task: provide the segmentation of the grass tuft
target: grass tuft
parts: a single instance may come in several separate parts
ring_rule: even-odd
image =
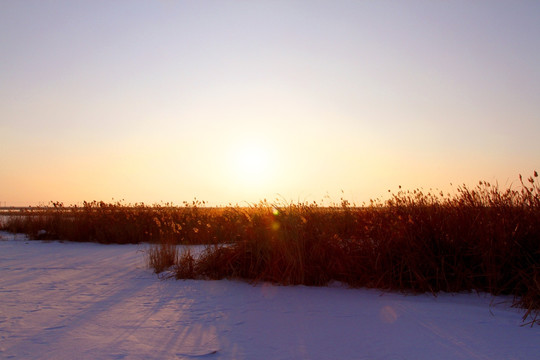
[[[164,241],[159,244],[154,244],[148,249],[146,254],[147,258],[147,265],[154,270],[154,272],[158,274],[168,269],[179,262],[178,250],[176,246],[173,242],[168,241]]]

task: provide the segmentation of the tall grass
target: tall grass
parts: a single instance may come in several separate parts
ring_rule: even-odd
[[[540,297],[540,190],[537,171],[525,181],[520,175],[519,187],[504,189],[483,181],[473,188],[461,186],[454,195],[421,191],[399,191],[384,201],[373,201],[362,207],[351,206],[346,200],[327,208],[316,203],[271,204],[266,201],[247,207],[206,208],[198,201],[177,208],[168,204],[160,206],[109,204],[98,202],[85,203],[83,207],[66,207],[56,202],[53,207],[11,217],[4,225],[4,229],[26,233],[34,237],[50,237],[70,240],[127,243],[146,241],[156,243],[149,253],[149,263],[157,273],[173,266],[176,278],[240,278],[252,281],[268,281],[285,284],[325,285],[333,279],[355,287],[367,287],[412,292],[442,292],[476,291],[514,295],[514,305],[525,309],[524,320],[529,324],[539,323]],[[196,257],[189,252],[178,253],[175,244],[208,244],[206,250]]]
[[[158,274],[170,268],[171,266],[180,264],[179,259],[179,252],[174,242],[170,241],[163,241],[159,244],[156,244],[151,246],[146,252],[146,257],[148,266],[154,270],[154,272]]]
[[[184,202],[183,206],[163,205],[125,204],[121,202],[107,203],[100,201],[84,202],[82,206],[65,206],[57,201],[48,207],[29,208],[9,213],[7,218],[1,226],[4,230],[26,234],[32,239],[56,239],[86,242],[115,243],[119,244],[149,242],[156,243],[164,239],[183,244],[207,244],[230,239],[235,239],[242,224],[238,221],[241,217],[235,208],[204,208],[204,202],[195,200],[191,203]]]
[[[333,279],[357,287],[367,287],[414,292],[437,292],[482,291],[497,295],[509,294],[514,296],[514,305],[526,309],[524,318],[529,324],[540,323],[538,317],[540,306],[540,188],[535,181],[539,175],[535,172],[526,183],[520,178],[522,188],[501,190],[498,186],[483,182],[471,189],[463,185],[454,196],[413,191],[400,191],[385,202],[373,202],[367,207],[351,207],[345,202],[340,206],[325,208],[312,204],[291,204],[283,207],[260,204],[243,211],[247,219],[241,235],[233,244],[209,246],[195,262],[191,262],[190,277],[218,279],[228,277],[285,284],[325,285]],[[176,266],[177,278],[183,278],[183,263]]]

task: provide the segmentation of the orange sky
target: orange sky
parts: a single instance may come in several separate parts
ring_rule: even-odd
[[[0,98],[0,205],[32,205],[57,201],[76,204],[86,200],[120,200],[151,203],[191,201],[194,197],[216,204],[256,202],[264,198],[298,201],[339,201],[341,195],[357,203],[381,196],[399,186],[450,189],[450,184],[474,184],[481,179],[509,186],[516,182],[519,172],[527,176],[540,167],[540,42],[540,4],[535,2],[399,2],[307,1],[184,1],[48,2],[36,1],[0,3],[0,30],[2,35]]]

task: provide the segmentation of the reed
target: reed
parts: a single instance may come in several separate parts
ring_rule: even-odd
[[[178,251],[178,249],[174,243],[170,241],[163,241],[159,244],[156,244],[151,246],[146,252],[147,261],[147,265],[154,270],[154,272],[158,274],[168,269],[172,266],[180,263],[180,257]]]
[[[540,323],[540,188],[536,171],[527,180],[520,176],[518,189],[503,189],[482,180],[473,188],[461,186],[454,195],[415,190],[409,191],[400,190],[385,201],[375,200],[361,207],[353,206],[343,199],[340,204],[321,206],[314,202],[291,204],[261,202],[247,207],[210,208],[198,200],[178,206],[89,202],[80,207],[65,207],[60,203],[11,216],[2,225],[4,230],[27,233],[31,238],[48,238],[82,241],[125,243],[149,242],[154,244],[148,252],[148,263],[157,273],[171,268],[175,277],[204,279],[239,278],[251,281],[267,281],[284,284],[324,285],[331,281],[339,281],[352,286],[422,293],[475,291],[514,295],[514,305],[525,309],[524,324]],[[177,253],[177,244],[207,244],[206,249],[196,257],[189,251]]]
[[[215,279],[228,278],[240,278],[252,281],[268,281],[284,284],[324,285],[333,279],[355,287],[368,287],[420,293],[429,292],[435,294],[439,292],[481,291],[496,295],[509,294],[514,296],[514,306],[525,308],[524,321],[529,324],[539,323],[540,292],[540,188],[536,182],[537,172],[526,181],[520,180],[521,188],[501,190],[498,186],[481,181],[475,188],[460,187],[456,196],[419,191],[400,191],[385,202],[373,202],[367,207],[356,208],[345,204],[328,208],[319,207],[315,204],[292,204],[285,206],[272,206],[263,203],[243,211],[247,219],[241,235],[235,242],[221,246],[208,246],[206,251],[191,264],[190,277]]]

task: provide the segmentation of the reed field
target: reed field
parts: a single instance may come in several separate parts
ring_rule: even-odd
[[[53,202],[50,207],[27,209],[9,213],[1,225],[3,230],[27,234],[32,239],[52,239],[109,243],[152,243],[146,254],[149,265],[158,273],[166,270],[178,279],[207,279],[238,278],[250,281],[267,281],[282,284],[326,285],[331,281],[338,281],[353,287],[365,287],[417,293],[429,293],[474,291],[514,296],[514,306],[524,309],[524,324],[540,324],[540,189],[537,171],[527,179],[521,178],[517,187],[504,189],[482,180],[475,188],[460,186],[454,195],[418,190],[400,190],[385,200],[375,200],[361,206],[352,205],[343,198],[339,204],[325,207],[314,202],[286,204],[263,202],[246,207],[234,206],[212,208],[197,200],[181,206],[86,202],[81,206],[67,206]],[[187,247],[176,247],[180,244],[205,244],[204,250],[196,255]]]

